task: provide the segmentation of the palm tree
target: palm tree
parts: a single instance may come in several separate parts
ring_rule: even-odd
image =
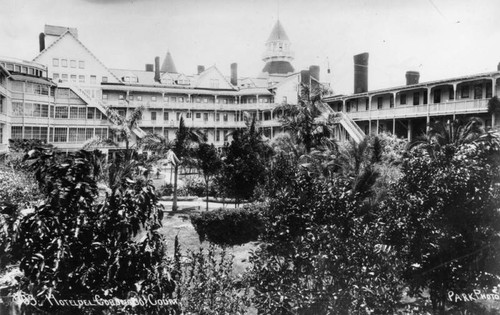
[[[408,148],[410,150],[416,147],[421,147],[426,149],[429,155],[435,157],[438,152],[450,153],[454,153],[456,148],[461,145],[477,141],[485,132],[478,118],[472,117],[466,122],[458,119],[451,121],[449,120],[445,122],[440,120],[429,123],[429,128],[427,134],[419,138],[410,144]]]
[[[332,135],[332,125],[329,118],[324,119],[324,114],[320,107],[322,92],[317,90],[312,94],[307,86],[301,85],[301,96],[297,105],[285,104],[276,109],[283,111],[284,116],[282,120],[282,127],[289,132],[293,141],[304,147],[307,154],[315,147],[320,146],[328,142]]]
[[[135,108],[133,112],[127,117],[120,116],[117,111],[111,108],[107,108],[107,114],[109,119],[115,123],[111,128],[112,132],[116,137],[119,142],[124,141],[125,143],[126,150],[128,153],[130,146],[130,141],[132,138],[132,134],[137,127],[138,127],[138,123],[142,117],[142,113],[145,107],[142,106]]]

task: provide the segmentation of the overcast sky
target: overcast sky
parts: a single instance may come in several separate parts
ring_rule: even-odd
[[[369,51],[369,90],[405,84],[405,72],[409,70],[420,71],[421,82],[496,70],[500,57],[500,0],[279,0],[223,0],[0,0],[0,56],[15,57],[32,61],[38,50],[38,35],[46,24],[74,27],[78,28],[80,40],[109,68],[144,69],[144,64],[153,62],[155,55],[163,58],[170,49],[178,71],[189,74],[195,73],[198,65],[210,66],[216,64],[223,74],[229,75],[230,62],[238,62],[239,77],[256,76],[264,66],[261,59],[265,42],[278,16],[290,38],[295,55],[294,66],[296,70],[304,69],[313,63],[321,66],[322,81],[330,81],[335,93],[353,93],[353,55]],[[332,76],[327,77],[326,70],[329,61]]]

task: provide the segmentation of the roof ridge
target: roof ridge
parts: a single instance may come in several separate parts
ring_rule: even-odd
[[[111,72],[109,68],[94,55],[90,49],[89,49],[68,29],[61,35],[50,45],[40,52],[39,53],[33,60],[34,61],[35,61],[41,56],[45,53],[51,48],[59,41],[68,34],[74,38],[77,42],[79,44],[100,64],[107,70],[109,74],[111,74],[118,82],[122,82],[115,74]]]

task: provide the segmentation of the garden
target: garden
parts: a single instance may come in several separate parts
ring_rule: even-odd
[[[97,150],[99,138],[78,152],[65,154],[36,141],[11,142],[12,154],[3,158],[0,168],[0,277],[1,313],[20,314],[240,314],[500,314],[500,135],[492,130],[485,130],[476,118],[434,121],[429,125],[427,134],[411,143],[386,133],[367,137],[361,142],[338,143],[332,137],[332,120],[320,118],[322,114],[314,104],[319,100],[306,94],[298,106],[283,106],[282,127],[288,131],[272,140],[267,139],[255,118],[247,117],[247,128],[232,133],[233,141],[219,150],[206,142],[205,135],[185,127],[181,119],[175,140],[171,141],[159,135],[149,135],[136,145],[129,145],[130,130],[136,125],[135,115],[117,122],[116,139],[126,142],[126,148],[107,158]],[[196,198],[196,208],[184,202]],[[146,157],[142,151],[156,153]]]

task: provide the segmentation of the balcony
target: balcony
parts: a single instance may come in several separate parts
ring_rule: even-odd
[[[103,103],[112,107],[119,107],[136,108],[142,106],[147,109],[176,109],[188,111],[188,110],[225,111],[259,110],[272,110],[279,104],[271,103],[253,103],[231,104],[212,103],[180,102],[165,102],[157,101],[159,102],[147,101],[130,101],[128,102],[124,100],[103,100]]]
[[[431,116],[435,116],[459,114],[479,113],[483,113],[487,112],[487,107],[488,99],[469,99],[465,100],[458,100],[435,104],[412,105],[400,106],[392,108],[380,109],[374,109],[371,111],[364,111],[352,112],[346,113],[354,120],[378,120],[398,118],[403,118],[426,117],[428,113]]]
[[[113,125],[108,120],[88,119],[78,119],[58,118],[36,117],[10,117],[10,122],[13,124],[38,125],[42,125],[61,126],[73,126],[77,127],[84,126],[108,126]],[[0,117],[1,120],[1,114]]]

